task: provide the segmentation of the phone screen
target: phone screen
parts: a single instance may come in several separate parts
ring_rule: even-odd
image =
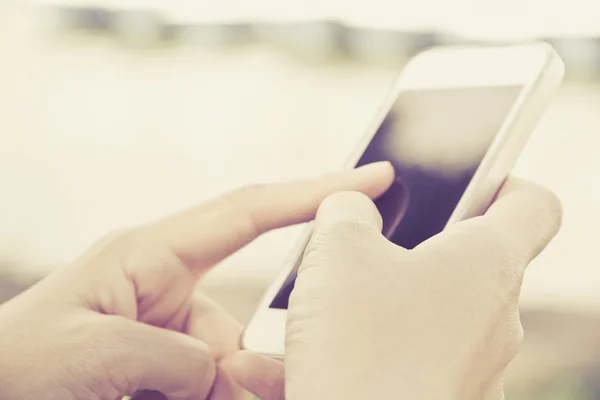
[[[416,90],[401,92],[392,108],[378,129],[356,166],[387,160],[393,164],[397,177],[391,188],[374,203],[383,217],[383,233],[390,241],[409,250],[443,230],[476,171],[520,93],[522,86],[504,86]],[[301,256],[270,306],[277,309],[287,309],[289,298],[293,288],[298,268],[302,261]]]

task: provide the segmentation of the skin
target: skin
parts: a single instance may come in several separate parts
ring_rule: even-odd
[[[328,195],[343,190],[356,190],[374,198],[385,191],[393,178],[393,169],[386,163],[303,181],[247,187],[159,221],[106,236],[73,263],[59,270],[26,292],[0,307],[0,398],[15,400],[35,399],[64,400],[75,399],[98,400],[115,399],[135,393],[142,399],[167,398],[172,400],[225,399],[252,398],[243,386],[265,400],[281,399],[283,395],[283,363],[239,350],[242,326],[211,300],[194,290],[197,281],[220,261],[266,231],[313,219],[318,206]]]
[[[526,267],[557,233],[561,220],[561,206],[556,197],[545,188],[511,178],[485,215],[457,224],[410,251],[399,247],[386,240],[381,233],[382,219],[370,198],[355,192],[337,193],[325,200],[318,211],[313,236],[305,253],[288,310],[285,363],[287,400],[353,400],[390,398],[394,393],[407,399],[436,400],[503,400],[503,373],[516,353],[523,337],[518,308],[519,295]]]
[[[510,181],[500,198],[484,217],[462,223],[409,252],[393,245],[380,235],[381,220],[371,200],[386,191],[393,179],[393,168],[385,162],[305,181],[244,188],[162,220],[106,236],[73,263],[61,269],[21,295],[0,307],[0,398],[19,400],[38,398],[62,400],[77,399],[115,399],[132,394],[141,399],[211,400],[251,398],[250,392],[265,400],[281,400],[284,395],[289,400],[389,398],[391,394],[402,393],[405,398],[434,399],[502,399],[502,373],[518,347],[521,333],[517,305],[525,265],[546,245],[558,228],[561,210],[555,197],[537,186]],[[239,349],[241,326],[219,306],[194,289],[198,280],[219,262],[266,231],[313,219],[318,208],[316,227],[290,303],[285,364]]]

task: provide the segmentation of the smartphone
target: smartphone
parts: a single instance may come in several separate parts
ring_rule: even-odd
[[[405,67],[380,111],[348,160],[347,169],[386,159],[393,164],[397,177],[391,188],[375,202],[383,218],[383,233],[387,239],[404,248],[411,249],[457,222],[484,213],[517,160],[527,141],[563,79],[565,65],[551,46],[542,42],[510,46],[454,46],[434,48],[415,56]],[[282,273],[267,292],[243,334],[242,346],[246,349],[276,358],[283,358],[287,307],[304,251],[311,236],[310,223],[282,268]]]

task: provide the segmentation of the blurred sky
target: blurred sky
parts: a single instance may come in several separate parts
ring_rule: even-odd
[[[502,1],[488,0],[428,0],[412,1],[380,0],[360,1],[324,0],[289,1],[267,0],[243,1],[235,0],[30,0],[35,4],[44,4],[97,7],[115,10],[136,9],[158,9],[175,22],[252,21],[294,21],[310,19],[325,19],[338,20],[351,25],[401,29],[439,29],[449,32],[493,39],[556,35],[597,35],[600,31],[597,15],[599,6],[595,0],[552,1],[538,0],[506,0]]]

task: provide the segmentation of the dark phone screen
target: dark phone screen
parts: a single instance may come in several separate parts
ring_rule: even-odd
[[[381,125],[357,164],[357,167],[374,162],[386,160],[391,162],[395,168],[397,179],[389,190],[375,202],[383,218],[383,234],[394,243],[409,250],[443,230],[495,137],[519,95],[522,86],[495,86],[491,87],[436,89],[402,92]],[[290,294],[293,288],[298,268],[302,261],[300,256],[295,266],[271,304],[270,308],[287,309]]]

